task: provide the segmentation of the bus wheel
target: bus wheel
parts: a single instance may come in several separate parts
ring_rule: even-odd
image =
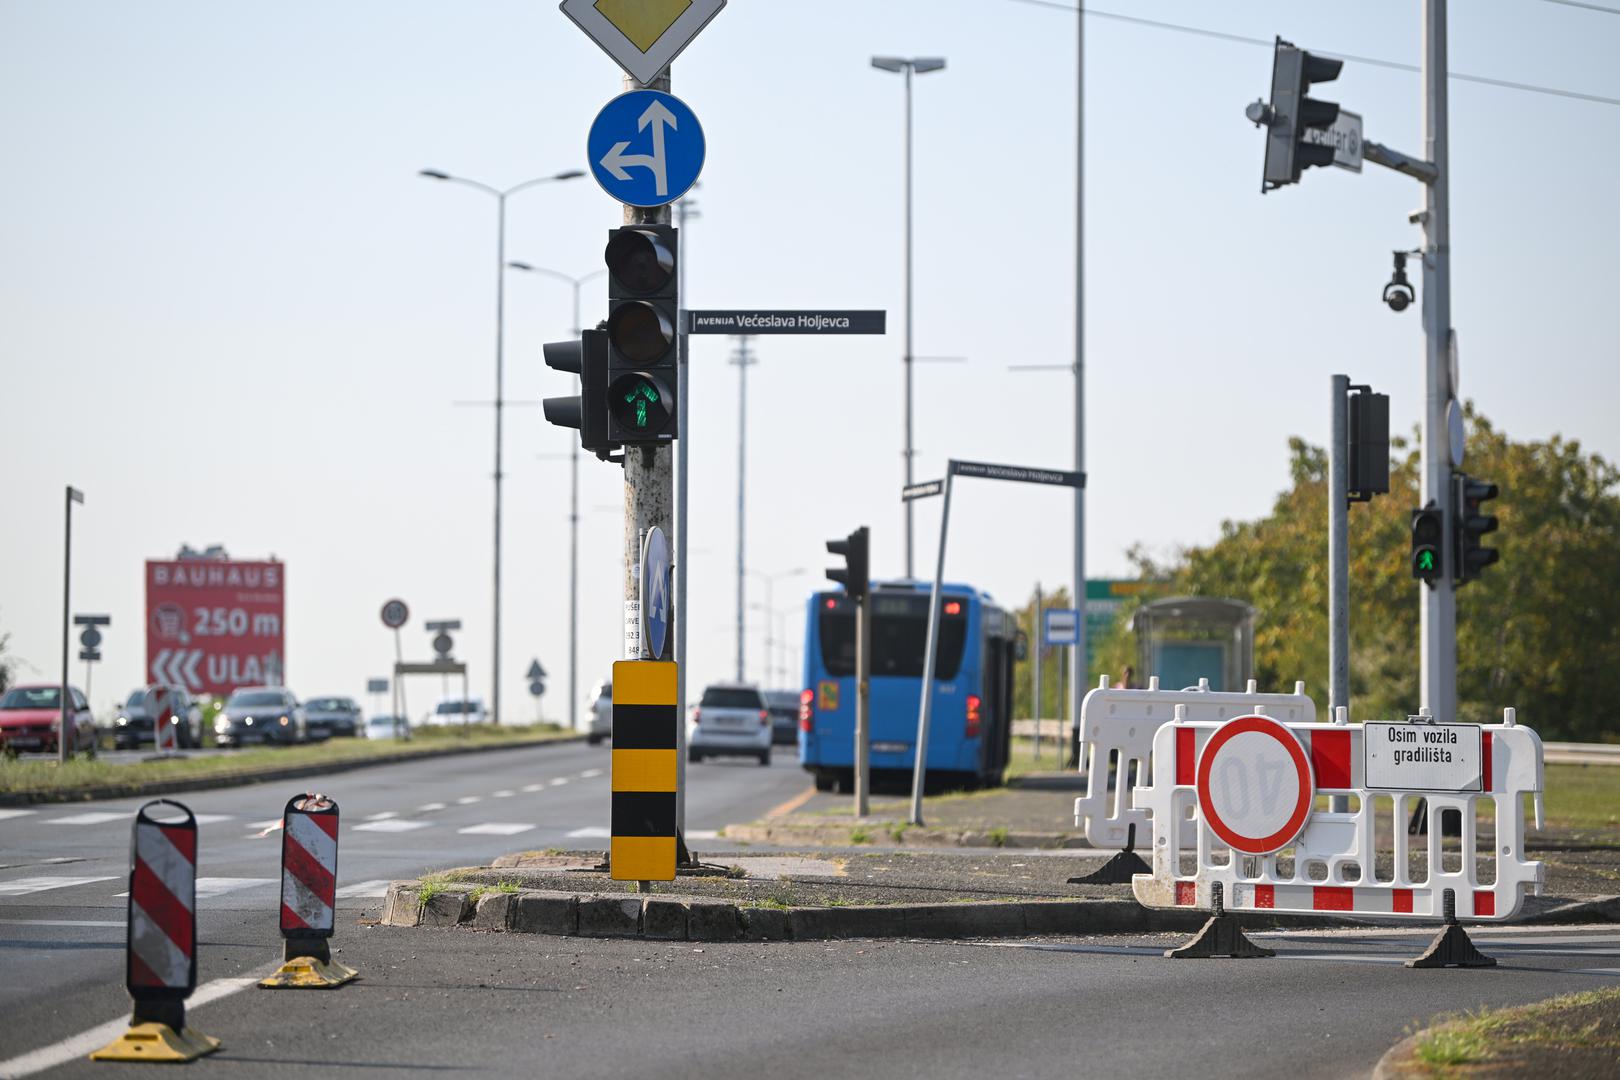
[[[840,771],[837,776],[836,783],[836,787],[837,793],[842,795],[853,794],[854,790],[854,785],[853,770],[848,771]]]
[[[815,790],[819,792],[832,792],[836,785],[836,779],[832,774],[821,772],[817,772],[814,776],[814,782]]]

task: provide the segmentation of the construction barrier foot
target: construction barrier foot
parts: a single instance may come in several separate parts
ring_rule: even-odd
[[[133,1024],[129,1029],[107,1046],[90,1054],[92,1061],[181,1063],[190,1061],[221,1048],[219,1040],[183,1026],[178,1032],[167,1024],[152,1022]]]
[[[1496,966],[1496,959],[1479,952],[1461,926],[1455,923],[1448,923],[1437,935],[1422,955],[1404,962],[1407,968],[1433,968],[1454,967],[1475,968]]]
[[[338,987],[358,977],[358,972],[339,962],[322,960],[316,957],[302,956],[287,960],[277,971],[257,984],[262,988],[294,988],[327,989]]]
[[[1243,932],[1236,916],[1224,912],[1212,916],[1194,938],[1184,945],[1164,952],[1166,958],[1260,958],[1276,956],[1274,951],[1255,945]]]
[[[1117,853],[1096,870],[1086,875],[1067,879],[1068,884],[1102,885],[1107,884],[1130,884],[1134,875],[1152,875],[1152,868],[1137,854],[1131,850],[1124,850]]]

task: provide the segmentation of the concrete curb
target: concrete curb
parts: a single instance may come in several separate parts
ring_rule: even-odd
[[[1052,832],[995,832],[918,827],[898,828],[899,822],[861,822],[853,820],[839,824],[816,824],[781,822],[761,822],[727,825],[720,835],[724,841],[790,846],[845,847],[862,846],[851,838],[853,833],[865,830],[872,845],[929,848],[958,847],[1024,849],[1088,849],[1092,846],[1081,835]]]
[[[1418,1073],[1408,1065],[1413,1059],[1418,1041],[1428,1030],[1427,1028],[1399,1041],[1382,1055],[1371,1074],[1371,1080],[1404,1080]],[[1424,1069],[1420,1075],[1430,1075],[1428,1070]]]
[[[431,752],[395,753],[331,763],[311,763],[242,773],[99,785],[45,792],[22,792],[0,793],[0,807],[171,794],[298,778],[417,760],[428,760],[457,755],[520,750],[585,742],[585,735],[571,735],[513,745],[451,746]]]

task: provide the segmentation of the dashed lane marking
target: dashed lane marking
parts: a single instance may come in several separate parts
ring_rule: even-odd
[[[398,812],[394,811],[384,811],[371,814],[365,816],[364,820],[369,821],[377,821],[390,819],[398,816]]]
[[[473,795],[461,797],[455,800],[457,805],[470,805],[482,801],[482,796]]]
[[[86,812],[78,814],[49,819],[45,823],[61,825],[79,825],[88,826],[108,823],[114,821],[129,821],[131,814],[124,812]]]
[[[267,878],[204,877],[197,877],[195,881],[196,899],[201,900],[216,897],[254,887],[274,884],[277,879]],[[116,897],[123,898],[129,895],[127,891],[115,894]]]
[[[535,793],[543,790],[546,785],[542,783],[532,783],[523,786],[521,790],[525,793]]]
[[[579,774],[580,779],[591,779],[604,775],[604,770],[596,768],[586,770]]]
[[[26,809],[0,809],[0,820],[4,820],[33,814],[37,811]]]
[[[100,928],[125,927],[125,920],[67,920],[0,918],[0,925],[56,927]]]
[[[0,896],[21,896],[50,890],[113,880],[114,876],[36,876],[0,882]]]
[[[718,839],[718,830],[689,830],[684,833],[685,839],[692,841],[705,841]]]
[[[503,789],[492,793],[492,798],[507,798],[515,796],[515,792],[509,789]]]
[[[561,786],[565,785],[570,781],[565,777],[558,777],[549,781],[549,786]]]
[[[233,820],[235,815],[210,814],[194,814],[194,820],[198,826]]]
[[[352,831],[368,831],[388,833],[401,833],[429,827],[432,823],[426,822],[393,818],[364,823],[353,827]]]
[[[462,828],[457,830],[458,834],[469,835],[492,835],[509,836],[535,829],[535,824],[523,823],[511,823],[489,822]]]
[[[584,827],[568,832],[565,837],[569,839],[606,838],[611,836],[610,829],[602,827]]]
[[[361,899],[380,898],[386,896],[391,879],[374,879],[338,888],[335,895],[337,899]]]
[[[419,806],[418,811],[430,812],[443,810],[447,808],[447,804],[443,802],[432,802]]]

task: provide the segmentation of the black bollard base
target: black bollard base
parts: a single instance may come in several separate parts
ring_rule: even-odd
[[[1493,967],[1497,965],[1497,960],[1478,951],[1464,929],[1456,923],[1448,923],[1436,936],[1426,950],[1418,957],[1406,961],[1405,966],[1409,968],[1439,968],[1450,967],[1473,968]]]
[[[1212,883],[1213,912],[1211,917],[1194,937],[1183,946],[1165,951],[1164,958],[1263,958],[1276,956],[1274,951],[1255,945],[1244,933],[1236,916],[1224,911],[1222,882]]]
[[[1136,827],[1133,823],[1128,830],[1126,849],[1117,853],[1096,870],[1086,875],[1067,879],[1067,883],[1095,885],[1112,884],[1130,884],[1134,875],[1151,875],[1151,868],[1134,850]]]

